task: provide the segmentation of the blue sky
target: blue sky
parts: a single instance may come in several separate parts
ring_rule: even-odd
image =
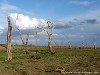
[[[29,20],[27,23],[29,24],[25,25],[20,21],[21,24],[17,25],[18,26],[25,26],[23,31],[27,33],[29,33],[26,31],[31,31],[29,32],[34,33],[34,30],[30,30],[28,29],[31,23],[29,23],[29,22],[33,21],[37,21],[35,23],[31,22],[35,25],[39,24],[38,27],[40,24],[37,22],[42,22],[41,23],[47,20],[54,22],[55,26],[54,32],[52,38],[53,36],[53,40],[60,45],[63,43],[63,45],[68,45],[69,40],[71,43],[72,41],[72,45],[77,46],[82,46],[82,42],[85,41],[89,47],[93,45],[93,39],[96,39],[96,45],[99,46],[100,46],[100,38],[99,34],[100,30],[100,0],[0,0],[0,24],[0,38],[0,43],[6,43],[7,24],[7,15],[16,13],[17,14],[21,14],[21,15],[25,21],[23,19],[23,22],[26,22],[25,16],[26,16],[30,19]],[[47,43],[47,36],[45,32],[41,31],[39,31],[38,40],[38,44],[41,44],[46,45]],[[17,30],[15,26],[15,28],[13,32],[13,43],[17,43],[18,42],[15,40],[20,40],[19,35]],[[35,35],[32,34],[30,37],[29,45],[30,43],[35,44]],[[23,37],[25,38],[25,33],[23,33]],[[18,43],[22,43],[20,41]],[[21,16],[20,19],[22,19]],[[42,23],[41,26],[43,25]],[[33,19],[34,17],[34,20]],[[16,37],[17,36],[19,37]],[[43,42],[44,41],[46,42]]]
[[[99,9],[99,5],[100,1],[98,0],[58,0],[60,1],[56,0],[29,0],[31,1],[23,0],[10,0],[6,1],[6,2],[19,8],[26,11],[30,12],[32,14],[29,16],[33,16],[39,18],[49,19],[53,20],[51,19],[55,20],[62,19],[66,17],[74,16],[83,14],[88,13],[88,12],[93,10],[97,10]]]

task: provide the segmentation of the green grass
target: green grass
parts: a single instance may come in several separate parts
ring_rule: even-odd
[[[55,68],[58,66],[64,67],[65,69],[65,71],[70,72],[70,71],[73,72],[100,72],[100,49],[78,49],[80,48],[74,49],[75,48],[69,49],[64,47],[62,48],[54,48],[56,51],[56,53],[51,55],[50,52],[49,52],[47,47],[43,48],[45,47],[37,47],[38,49],[39,53],[36,54],[34,51],[36,48],[36,47],[28,47],[28,54],[25,53],[25,50],[20,47],[15,47],[17,48],[13,49],[13,60],[10,62],[9,62],[5,60],[6,58],[6,51],[4,50],[0,50],[0,75],[15,75],[13,74],[18,75],[33,75],[37,74],[42,75],[61,75],[61,73],[55,71]],[[45,69],[49,69],[50,68],[51,72],[46,72]],[[85,75],[94,75],[92,74],[83,74]],[[77,74],[72,74],[75,75],[79,75]],[[65,65],[68,64],[68,66]],[[35,58],[40,58],[38,59]],[[81,75],[82,75],[82,74],[78,74]],[[48,67],[49,65],[49,68]]]

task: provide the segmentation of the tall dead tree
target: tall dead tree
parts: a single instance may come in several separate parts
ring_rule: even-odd
[[[37,35],[38,35],[37,31],[37,27],[35,27],[36,31],[36,53],[38,51],[37,46],[37,37],[38,39]]]
[[[46,31],[48,35],[48,47],[52,55],[53,54],[55,53],[55,51],[52,47],[52,34],[54,27],[53,23],[52,23],[49,21],[47,21],[48,28],[43,30]]]
[[[52,55],[53,53],[54,55],[55,51],[52,47],[52,35],[54,27],[54,24],[49,21],[47,21],[47,23],[48,27],[46,28],[42,28],[38,27],[36,28],[41,29],[45,31],[48,35],[48,47]]]
[[[10,16],[8,16],[8,27],[7,40],[7,60],[10,61],[12,60],[12,55],[11,48],[11,44],[12,32],[12,24],[10,18]]]
[[[48,35],[48,47],[52,55],[53,53],[54,55],[55,51],[52,47],[52,35],[54,27],[54,24],[49,21],[47,21],[47,23],[48,27],[46,28],[42,28],[36,27],[39,29],[41,29],[45,31]]]

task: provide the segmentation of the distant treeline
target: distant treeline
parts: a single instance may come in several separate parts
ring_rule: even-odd
[[[85,47],[79,46],[72,46],[71,48],[76,49],[80,48],[78,49],[93,49],[95,47],[91,46],[87,46]],[[69,48],[69,46],[52,46],[55,48]],[[31,45],[27,45],[27,47],[32,47],[30,46],[35,47],[48,47],[46,46],[39,46],[38,44],[38,46],[30,44]],[[12,47],[16,46],[14,47],[18,46],[16,47],[21,46],[23,45],[16,44],[12,44]],[[0,46],[6,47],[8,45],[6,44],[0,44]],[[100,49],[100,47],[96,47],[96,49]]]
[[[0,44],[0,46],[6,46],[6,44]]]

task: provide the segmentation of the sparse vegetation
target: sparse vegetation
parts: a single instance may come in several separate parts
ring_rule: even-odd
[[[60,71],[64,70],[64,71],[68,72],[72,71],[71,72],[100,72],[100,49],[88,49],[90,48],[79,49],[78,47],[76,48],[72,48],[70,49],[66,47],[52,47],[56,50],[56,54],[52,55],[51,54],[48,49],[48,47],[38,46],[37,45],[38,51],[36,54],[36,50],[35,48],[37,47],[33,46],[28,46],[29,54],[26,54],[23,49],[22,51],[22,46],[15,46],[15,48],[14,48],[12,53],[13,55],[13,60],[10,62],[9,63],[6,59],[5,61],[6,51],[6,49],[5,48],[1,46],[0,49],[0,75],[63,75]],[[71,74],[73,75],[83,75],[81,74]],[[94,74],[83,74],[86,75],[92,75]],[[94,75],[99,75],[100,74],[96,74]],[[66,74],[69,75],[70,75],[70,74]]]

